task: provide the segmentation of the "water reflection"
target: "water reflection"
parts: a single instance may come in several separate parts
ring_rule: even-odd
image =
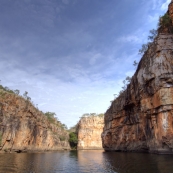
[[[78,161],[79,167],[82,169],[79,171],[84,172],[101,172],[99,173],[104,172],[107,170],[104,167],[103,162],[104,164],[103,152],[98,150],[89,151],[87,150],[82,150],[84,151],[79,151],[78,154]]]
[[[169,173],[173,172],[173,155],[156,155],[152,154],[130,153],[118,153],[114,152],[92,151],[85,151],[61,151],[49,153],[31,153],[9,154],[0,154],[0,173],[60,173],[91,173],[89,172],[96,173],[154,173]]]
[[[157,155],[153,154],[137,153],[125,153],[109,152],[105,152],[104,155],[105,162],[109,163],[114,171],[120,173],[127,173],[125,172],[132,173],[169,173],[173,172],[173,156],[169,155]]]

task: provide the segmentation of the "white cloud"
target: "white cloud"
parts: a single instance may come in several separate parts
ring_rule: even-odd
[[[29,92],[29,95],[41,110],[55,112],[60,120],[69,126],[75,125],[81,115],[88,112],[97,112],[95,113],[105,112],[113,98],[113,94],[117,93],[121,90],[122,82],[126,76],[131,76],[134,72],[133,61],[139,59],[136,51],[141,44],[145,42],[151,25],[156,22],[156,16],[161,12],[152,10],[152,3],[154,8],[158,7],[160,9],[162,0],[144,1],[144,5],[137,8],[134,6],[141,16],[135,20],[139,20],[141,25],[135,27],[137,21],[131,22],[129,18],[131,14],[126,10],[122,11],[116,4],[116,2],[108,3],[103,9],[101,6],[104,2],[97,4],[98,9],[91,5],[96,5],[97,1],[93,4],[85,2],[83,7],[82,5],[72,6],[74,2],[82,4],[82,1],[70,0],[55,1],[39,0],[43,5],[32,4],[23,6],[22,10],[26,8],[26,12],[21,15],[20,10],[18,15],[12,11],[14,5],[10,5],[11,9],[1,10],[0,20],[1,24],[0,59],[1,59],[0,68],[1,78],[2,84],[13,89],[19,89],[23,95],[25,90]],[[124,27],[124,21],[130,21],[129,28]],[[23,16],[20,21],[21,27],[14,22],[18,21],[19,16]],[[72,10],[65,10],[70,2]],[[116,14],[121,14],[122,20],[120,21]],[[119,1],[120,6],[124,7],[124,2]],[[3,16],[8,16],[9,22]],[[89,9],[88,14],[86,10],[82,12],[80,11]],[[139,1],[135,0],[134,5]],[[118,39],[120,33],[122,37]],[[150,4],[149,8],[146,4]],[[133,30],[130,26],[134,26]],[[24,1],[29,3],[29,0]],[[74,6],[75,12],[73,13]],[[164,9],[164,3],[162,8]],[[3,25],[3,19],[5,20]]]
[[[134,70],[128,71],[126,73],[125,72],[126,76],[132,77],[134,75],[135,71],[135,68]]]
[[[148,20],[151,24],[152,23],[154,22],[154,23],[158,22],[160,14],[156,13],[152,15],[148,15]]]
[[[155,9],[157,5],[158,1],[157,3],[158,0],[152,0],[153,4],[153,9]]]
[[[139,37],[138,37],[135,35],[129,35],[125,36],[122,36],[119,40],[123,42],[128,42],[139,43],[140,41]]]
[[[166,0],[166,2],[161,5],[161,9],[162,11],[166,11],[168,8],[168,6],[171,1],[172,0]]]
[[[144,41],[147,37],[147,32],[142,31],[144,30],[139,29],[130,34],[121,36],[118,40],[119,41],[126,43],[127,42],[135,44],[139,44],[138,45],[142,43],[144,43]]]
[[[92,58],[91,56],[89,61],[90,65],[94,65],[95,64],[97,60],[101,59],[103,56],[99,53],[97,53],[93,55],[92,54]]]

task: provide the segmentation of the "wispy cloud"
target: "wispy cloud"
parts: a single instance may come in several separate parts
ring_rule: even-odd
[[[128,42],[139,43],[140,42],[140,38],[135,35],[126,35],[128,36],[124,36],[119,39],[120,41],[124,42]]]
[[[108,1],[90,0],[86,1],[74,0],[73,1],[67,0],[58,1],[50,0],[28,0],[22,1],[18,0],[11,2],[4,0],[0,0],[0,61],[1,59],[0,68],[1,78],[2,84],[13,89],[19,89],[22,95],[26,90],[34,102],[41,110],[55,112],[61,121],[69,126],[74,125],[82,114],[88,112],[105,112],[110,103],[113,98],[113,94],[118,93],[122,86],[122,81],[127,76],[132,75],[134,71],[133,60],[139,61],[141,57],[137,54],[141,44],[146,43],[148,32],[157,23],[156,16],[163,12],[162,10],[166,8],[166,4],[163,0],[155,1],[141,1],[137,0],[129,1]]]
[[[148,16],[149,22],[152,22],[150,23],[154,22],[154,23],[158,22],[160,14],[156,13],[157,14],[151,15]]]
[[[166,0],[166,2],[165,2],[161,5],[161,9],[162,11],[166,11],[168,8],[168,6],[171,1],[172,0]]]

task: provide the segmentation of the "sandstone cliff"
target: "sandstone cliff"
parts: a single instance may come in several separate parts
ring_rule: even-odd
[[[160,153],[173,153],[173,34],[170,34],[165,28],[167,27],[159,28],[159,33],[158,35],[143,56],[133,77],[132,78],[130,83],[127,88],[117,99],[113,101],[110,107],[105,114],[104,122],[105,122],[104,130],[102,134],[102,140],[104,149],[108,151],[110,150],[121,151],[142,151]],[[173,20],[173,1],[169,6],[168,14]]]
[[[104,122],[104,121],[103,117],[96,116],[93,116],[89,117],[82,117],[78,124],[78,144],[77,148],[80,149],[103,149],[102,147],[101,134],[103,130]]]
[[[51,150],[66,149],[70,149],[68,141],[68,133],[61,127],[59,122],[52,118],[51,123],[49,120],[43,113],[33,106],[31,102],[13,93],[5,92],[7,91],[0,90],[0,152],[6,151],[7,152],[15,151],[17,152],[33,150]]]

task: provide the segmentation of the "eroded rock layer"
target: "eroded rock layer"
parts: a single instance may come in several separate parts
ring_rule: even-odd
[[[104,129],[102,136],[103,148],[108,151],[110,150],[121,151],[142,151],[160,153],[173,153],[173,35],[165,33],[159,33],[159,34],[152,44],[149,47],[147,51],[142,58],[138,66],[137,70],[132,78],[130,83],[127,88],[117,99],[113,101],[110,107],[105,114],[105,118],[104,120],[105,124]],[[169,11],[172,12],[173,6],[172,1],[169,7]]]
[[[63,129],[59,125],[56,121],[52,122],[49,122],[45,115],[36,108],[30,102],[15,94],[8,93],[1,90],[0,93],[0,152],[4,151],[9,152],[14,151],[19,152],[23,151],[44,150],[53,150],[66,149],[70,149],[68,141],[68,133]]]
[[[102,147],[101,134],[103,130],[104,122],[104,121],[103,117],[95,116],[91,117],[82,117],[78,124],[78,149],[103,149]]]

